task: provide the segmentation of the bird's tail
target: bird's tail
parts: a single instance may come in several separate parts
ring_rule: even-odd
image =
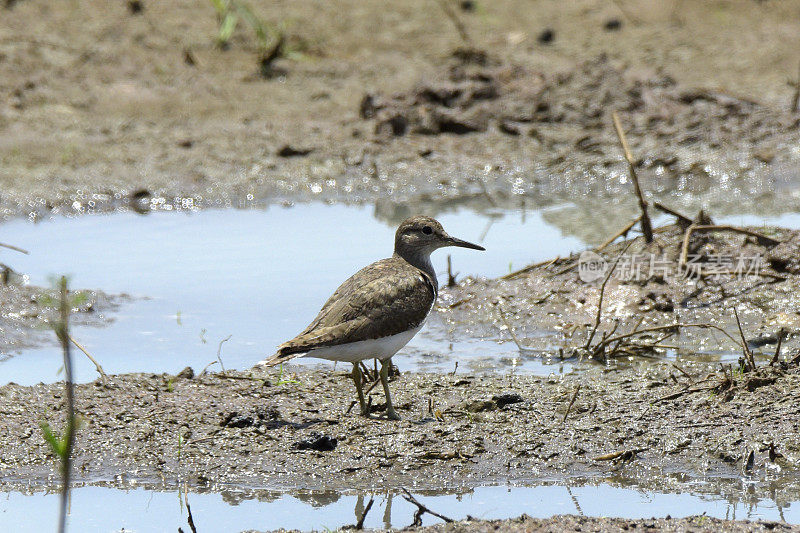
[[[257,363],[255,366],[255,368],[265,369],[274,367],[291,360],[297,357],[304,355],[303,353],[287,353],[283,350],[279,349],[277,353],[266,359]]]

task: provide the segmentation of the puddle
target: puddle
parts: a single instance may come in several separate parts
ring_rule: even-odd
[[[784,520],[790,523],[800,523],[800,505],[778,506],[773,500],[750,498],[739,500],[690,493],[678,494],[651,492],[600,484],[587,486],[543,485],[528,487],[480,487],[462,494],[427,495],[415,494],[417,499],[432,510],[454,519],[463,519],[469,516],[481,519],[514,518],[524,513],[537,519],[562,514],[630,518],[672,517],[677,518],[701,514],[724,519]],[[286,529],[312,530],[335,530],[358,520],[371,495],[345,495],[335,492],[274,493],[259,491],[255,497],[232,491],[217,493],[188,493],[188,499],[197,531],[226,531]],[[187,514],[178,491],[160,491],[141,488],[126,490],[86,485],[72,490],[69,522],[83,530],[156,532],[186,528]],[[0,499],[0,530],[12,530],[18,533],[41,531],[43,524],[56,524],[59,494],[7,492]],[[365,528],[400,528],[412,524],[415,507],[398,494],[376,493],[374,503],[365,521]],[[423,516],[423,525],[439,523],[439,519],[427,514]]]
[[[14,255],[13,268],[28,275],[31,284],[48,285],[51,275],[69,273],[73,287],[100,289],[111,294],[129,293],[135,299],[115,312],[111,326],[104,328],[75,328],[74,336],[102,363],[107,372],[177,372],[188,365],[198,371],[215,361],[220,340],[232,336],[222,347],[222,361],[226,368],[244,369],[273,353],[275,347],[304,328],[338,284],[364,265],[391,254],[395,223],[377,220],[371,208],[306,204],[288,208],[154,212],[146,216],[130,213],[47,219],[34,223],[21,219],[0,224],[0,237],[32,252],[29,256]],[[434,266],[446,282],[446,259],[450,253],[456,273],[494,278],[526,264],[581,250],[586,245],[547,221],[557,220],[557,208],[544,211],[511,211],[480,215],[466,209],[438,216],[449,233],[485,245],[487,253],[458,249],[440,250],[433,255]],[[571,365],[538,357],[521,357],[514,343],[455,337],[434,314],[425,329],[394,358],[402,370],[451,371],[458,360],[461,371],[489,371],[503,368],[545,374],[571,371]],[[0,357],[1,381],[28,384],[58,380],[62,357],[54,346],[45,346],[16,357]],[[768,223],[800,228],[800,215],[790,214],[768,220],[751,216],[726,217],[719,222],[756,225]],[[77,381],[91,381],[96,375],[93,367],[84,357],[77,357]],[[316,359],[298,360],[302,364],[320,364]]]
[[[1,237],[32,252],[29,256],[15,255],[12,266],[28,275],[32,284],[47,285],[52,274],[69,273],[72,287],[98,288],[110,294],[128,293],[136,298],[133,303],[123,305],[113,316],[115,322],[106,328],[76,328],[73,335],[102,363],[107,372],[176,372],[189,365],[198,371],[215,360],[219,341],[232,336],[223,346],[222,359],[227,368],[246,368],[273,353],[276,346],[302,330],[337,286],[362,266],[392,254],[395,225],[377,220],[369,208],[309,204],[263,210],[215,210],[153,213],[143,216],[132,213],[49,219],[34,223],[22,220],[3,223]],[[451,234],[486,245],[488,253],[457,249],[441,250],[433,255],[434,267],[446,277],[446,254],[451,253],[454,270],[462,275],[497,276],[528,263],[581,248],[581,241],[562,236],[560,230],[544,222],[541,212],[509,212],[489,216],[463,211],[438,217]],[[458,342],[433,317],[420,335],[394,359],[403,370],[452,370],[457,352],[461,369],[469,369],[471,359],[480,367],[488,358],[547,374],[561,367],[542,364],[539,358],[520,363],[515,346],[477,340]],[[0,363],[3,380],[26,384],[59,380],[60,354],[51,346],[31,350]],[[77,381],[94,380],[96,372],[85,358],[77,357]],[[312,359],[297,362],[318,364]]]

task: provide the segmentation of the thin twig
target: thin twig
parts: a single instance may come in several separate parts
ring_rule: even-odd
[[[404,493],[403,497],[409,502],[415,505],[422,514],[427,513],[439,518],[445,522],[450,523],[454,522],[454,520],[431,510],[423,504],[416,499],[405,487],[401,487],[401,491]]]
[[[791,112],[793,113],[797,112],[800,107],[800,65],[798,68],[798,76],[794,83],[795,90],[792,101],[791,108]]]
[[[715,389],[717,386],[713,386],[709,387],[705,387],[687,388],[677,392],[658,398],[651,403],[656,404],[665,401],[676,399],[687,394],[706,391]]]
[[[516,336],[511,325],[509,323],[501,306],[499,302],[496,305],[498,309],[501,319],[508,330],[511,337],[513,341],[521,352],[525,351],[526,349],[520,342]]]
[[[644,333],[691,327],[694,327],[700,329],[713,329],[720,332],[738,345],[740,343],[723,329],[720,327],[712,324],[700,323],[677,323],[675,324],[671,324],[646,328],[606,339],[605,344],[632,337]]]
[[[558,262],[562,258],[559,256],[555,257],[555,258],[535,263],[527,266],[523,268],[500,277],[497,279],[504,280],[508,280],[531,271],[540,267],[547,267]]]
[[[671,363],[671,365],[680,372],[688,379],[693,382],[693,377],[685,370],[675,363]]]
[[[454,25],[460,37],[464,44],[471,48],[473,44],[464,24],[446,0],[438,0],[439,5]]]
[[[452,263],[451,256],[449,253],[447,256],[447,273],[448,277],[447,286],[451,289],[457,285],[456,279],[456,275],[453,274],[452,267]]]
[[[587,351],[588,350],[600,325],[602,314],[602,307],[606,285],[617,266],[622,256],[628,249],[632,243],[628,243],[616,258],[614,263],[610,269],[601,285],[599,297],[598,307],[593,328],[584,347]]]
[[[632,23],[635,25],[638,25],[642,23],[642,20],[625,7],[621,0],[611,0],[617,7],[623,15],[625,17]]]
[[[635,448],[637,449],[623,450],[606,454],[599,456],[593,458],[594,461],[613,461],[617,459],[622,458],[629,457],[631,460],[637,454],[647,450],[650,448]]]
[[[786,334],[786,330],[783,328],[781,328],[778,333],[777,344],[775,354],[770,362],[770,366],[774,365],[778,360],[780,355],[782,343],[784,338]]]
[[[755,231],[744,228],[728,225],[715,225],[696,225],[691,227],[693,232],[709,232],[718,231],[738,233],[754,237],[758,240],[767,243],[772,246],[780,244],[782,241]]]
[[[681,249],[681,253],[679,263],[679,269],[683,268],[686,264],[688,260],[688,253],[690,238],[693,232],[710,232],[717,231],[739,233],[754,237],[759,241],[768,243],[772,245],[780,244],[781,241],[757,232],[743,228],[727,225],[699,225],[691,224],[686,229]],[[781,276],[766,274],[776,279],[786,279]]]
[[[24,249],[15,246],[0,242],[0,247],[8,248],[9,249],[28,255],[30,254],[30,252]]]
[[[205,366],[199,374],[198,376],[202,376],[206,374],[207,370],[214,364],[218,364],[220,362],[216,361],[211,361]]]
[[[66,406],[67,412],[65,443],[65,447],[62,457],[62,484],[58,532],[65,533],[67,510],[69,498],[71,470],[71,455],[74,442],[75,417],[74,412],[74,394],[71,352],[70,354],[69,323],[70,305],[68,301],[67,280],[63,275],[60,280],[60,320],[56,330],[62,349],[65,374]]]
[[[633,226],[641,220],[641,215],[626,225],[626,226],[609,238],[603,243],[594,250],[594,251],[598,253],[602,251],[609,245],[614,242],[617,238],[621,236],[626,237],[628,232],[633,228]]]
[[[73,343],[76,347],[84,353],[95,366],[103,381],[105,384],[107,377],[107,375],[102,367],[96,359],[80,344],[75,340],[72,336],[68,335],[69,341]]]
[[[573,269],[579,265],[580,261],[576,261],[571,263],[567,266],[554,273],[549,277],[554,278],[566,273]]]
[[[652,203],[655,208],[663,212],[676,217],[679,223],[687,226],[693,223],[692,219],[656,201]]]
[[[220,365],[221,369],[224,374],[225,370],[225,369],[221,359],[221,351],[223,343],[227,342],[232,336],[232,334],[227,337],[223,339],[219,342],[217,353],[217,359]]]
[[[736,308],[734,306],[733,309],[737,324],[741,340],[741,344],[745,359],[749,364],[751,370],[755,370],[756,366],[753,355],[746,341]]]
[[[188,500],[188,493],[184,491],[184,498],[188,516],[187,521],[192,533],[197,533],[197,530],[193,518]]]
[[[562,425],[566,420],[576,399],[581,387],[581,383],[577,384],[577,385],[568,405],[567,409],[562,420]]]
[[[684,237],[681,248],[681,253],[678,266],[679,273],[686,264],[688,260],[688,251],[691,234],[696,226],[692,224],[687,227],[685,232]]]
[[[615,129],[623,149],[624,155],[629,167],[629,173],[634,185],[635,192],[637,196],[641,213],[640,221],[643,234],[647,243],[653,242],[653,237],[652,224],[648,212],[648,203],[643,194],[635,168],[635,161],[630,151],[626,138],[616,111],[612,111],[612,117]]]

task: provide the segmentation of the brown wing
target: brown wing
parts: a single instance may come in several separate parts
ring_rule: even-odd
[[[298,336],[280,346],[276,355],[265,364],[271,366],[291,358],[292,355],[304,353],[316,347],[349,343],[397,334],[420,325],[429,313],[435,299],[436,291],[433,284],[426,274],[397,258],[389,258],[367,266],[342,284],[325,304],[315,320]]]

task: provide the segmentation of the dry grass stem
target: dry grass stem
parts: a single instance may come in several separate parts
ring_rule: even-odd
[[[594,251],[598,253],[602,251],[619,237],[626,237],[627,235],[633,227],[635,225],[641,220],[641,215],[633,220],[625,226],[619,231],[610,237],[603,243],[594,250]]]
[[[0,242],[0,247],[3,247],[9,249],[28,255],[30,254],[30,252],[24,249],[15,246]]]
[[[649,243],[653,241],[652,223],[648,213],[648,203],[643,194],[635,168],[635,161],[632,155],[629,147],[617,113],[614,110],[612,117],[616,132],[622,146],[625,158],[628,163],[630,177],[633,182],[636,195],[638,199],[641,215],[640,219],[642,231],[644,235],[646,242]]]

